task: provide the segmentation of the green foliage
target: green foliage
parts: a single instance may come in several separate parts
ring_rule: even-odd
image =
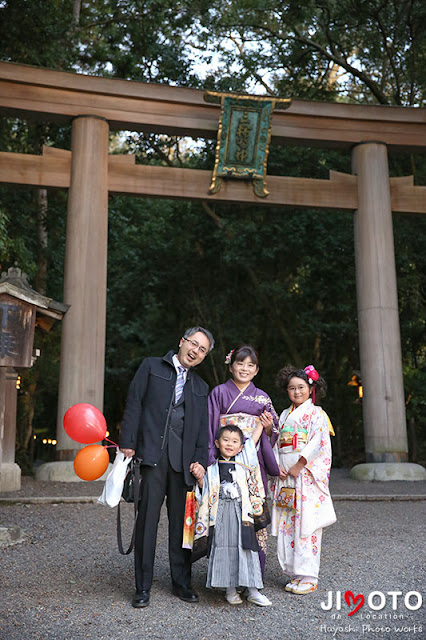
[[[74,35],[72,21],[72,3],[66,0],[8,0],[1,3],[0,8],[1,33],[0,44],[0,54],[2,59],[18,63],[50,68],[69,70],[77,56],[76,46],[77,42]]]
[[[193,34],[194,41],[214,48],[220,59],[220,72],[232,64],[240,77],[246,74],[248,86],[250,82],[272,93],[310,99],[325,100],[343,99],[358,102],[378,102],[382,104],[422,105],[425,82],[426,6],[422,0],[312,0],[301,3],[297,0],[242,0],[238,2],[213,0],[208,3],[200,3],[199,18],[204,29]]]
[[[31,213],[33,209],[33,195],[29,190],[12,188],[2,185],[0,189],[1,198],[0,213],[0,252],[1,260],[0,269],[6,269],[14,264],[25,265],[27,275],[31,278],[35,275],[37,269],[35,259],[35,231]],[[24,210],[25,214],[21,215]]]
[[[76,31],[80,39],[80,54],[79,65],[88,72],[147,82],[154,82],[174,84],[197,84],[197,78],[192,73],[185,49],[185,33],[191,24],[190,3],[171,0],[144,0],[143,2],[127,0],[104,0],[92,2],[83,2],[78,26]]]
[[[422,362],[421,366],[406,365],[404,368],[404,381],[406,392],[408,432],[410,458],[415,462],[424,462],[426,458],[426,441],[425,437],[426,427],[426,397],[425,392],[426,378],[425,349],[423,345]]]

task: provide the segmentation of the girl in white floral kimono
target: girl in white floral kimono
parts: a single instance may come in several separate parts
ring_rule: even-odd
[[[287,391],[292,404],[280,415],[278,440],[274,448],[281,471],[280,478],[273,486],[272,535],[278,536],[277,546],[278,558],[284,572],[292,577],[285,590],[297,594],[306,594],[317,589],[323,528],[332,524],[337,520],[329,491],[329,478],[331,463],[331,453],[330,432],[334,435],[328,416],[320,407],[315,405],[315,391],[322,396],[327,385],[311,364],[302,371],[286,366],[278,373],[277,383],[280,388]]]

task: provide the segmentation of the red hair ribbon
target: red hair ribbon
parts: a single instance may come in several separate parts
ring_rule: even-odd
[[[319,375],[314,366],[312,365],[308,365],[304,370],[305,373],[308,377],[308,381],[310,385],[311,385],[319,379]],[[315,402],[315,387],[313,387],[312,392],[312,400],[314,404]]]

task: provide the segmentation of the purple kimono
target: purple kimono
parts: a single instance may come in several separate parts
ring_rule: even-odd
[[[263,390],[259,389],[251,382],[242,393],[231,378],[225,383],[217,386],[211,391],[208,402],[209,410],[209,455],[208,462],[209,466],[217,458],[218,452],[214,442],[220,427],[220,416],[226,414],[233,414],[242,413],[254,416],[260,416],[264,410],[271,412],[273,419],[273,431],[270,439],[263,430],[258,447],[258,456],[261,473],[266,495],[268,490],[267,475],[279,476],[279,469],[272,448],[278,438],[278,418],[270,398]]]

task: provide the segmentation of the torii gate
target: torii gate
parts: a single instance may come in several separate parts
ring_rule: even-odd
[[[392,212],[426,213],[426,187],[413,186],[413,176],[389,179],[387,149],[417,152],[426,149],[426,109],[339,104],[294,100],[286,111],[275,111],[272,117],[272,142],[343,148],[352,152],[353,175],[331,172],[329,180],[268,176],[270,196],[258,199],[249,183],[228,180],[217,194],[208,195],[211,173],[207,171],[135,165],[133,156],[108,155],[108,130],[131,130],[197,137],[215,138],[221,107],[204,102],[203,91],[81,75],[0,62],[0,114],[72,125],[72,152],[46,147],[42,156],[0,152],[0,182],[69,189],[64,284],[64,301],[70,308],[63,322],[58,415],[57,447],[61,461],[74,458],[76,446],[63,431],[62,420],[65,411],[76,402],[88,402],[103,410],[106,305],[108,192],[152,197],[244,202],[260,204],[332,208],[354,212],[357,292],[361,368],[364,392],[363,405],[366,457],[376,471],[384,463],[401,463],[407,460],[407,440],[392,220]],[[409,469],[406,473],[399,471],[391,478],[412,480],[412,465],[389,465]]]

